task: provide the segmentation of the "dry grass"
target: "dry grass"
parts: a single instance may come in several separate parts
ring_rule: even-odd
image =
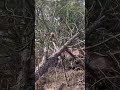
[[[36,82],[36,90],[84,90],[85,88],[84,83],[85,85],[85,80],[84,78],[85,74],[84,70],[80,70],[76,71],[77,70],[72,70],[64,71],[63,69],[59,68],[50,68],[47,74],[39,80]]]

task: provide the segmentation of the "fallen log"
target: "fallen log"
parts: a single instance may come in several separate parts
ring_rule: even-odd
[[[72,37],[58,50],[52,55],[51,56],[47,58],[42,60],[43,63],[38,67],[38,70],[35,70],[35,81],[36,81],[47,72],[50,67],[55,67],[57,64],[59,59],[57,58],[62,54],[60,53],[64,52],[71,43],[71,42],[75,40],[75,38],[84,36],[84,33],[82,31],[77,33]],[[101,20],[104,20],[102,19],[106,17],[104,16],[102,17],[96,21],[94,21],[96,22],[92,24],[94,25],[92,25],[88,28],[86,30],[86,35],[89,36],[95,27],[97,27],[101,22]]]
[[[35,71],[35,81],[36,81],[43,75],[47,72],[50,67],[56,67],[57,64],[59,59],[58,58],[61,54],[61,53],[65,51],[67,47],[74,39],[80,35],[80,31],[79,33],[77,33],[64,44],[61,48],[52,55],[49,57],[42,60],[43,63],[37,68],[39,69]]]

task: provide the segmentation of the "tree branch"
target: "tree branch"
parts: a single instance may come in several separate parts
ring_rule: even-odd
[[[62,52],[64,52],[69,44],[77,37],[81,34],[79,33],[76,34],[65,43],[61,48],[48,58],[47,57],[47,61],[46,59],[44,63],[41,63],[43,64],[39,67],[38,71],[35,72],[36,79],[34,80],[37,80],[43,75],[47,72],[50,67],[55,67],[57,65],[58,61],[58,56],[60,56]]]

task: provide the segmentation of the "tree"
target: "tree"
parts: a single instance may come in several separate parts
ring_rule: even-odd
[[[86,38],[85,36],[86,44],[86,52],[90,52],[93,53],[95,52],[99,54],[102,58],[105,57],[109,58],[107,62],[106,61],[107,65],[110,60],[112,66],[107,70],[102,70],[97,67],[96,66],[97,70],[93,70],[91,73],[93,77],[96,76],[94,80],[92,77],[88,77],[90,76],[90,74],[87,76],[85,77],[90,79],[86,79],[86,85],[89,85],[85,87],[87,88],[91,88],[92,89],[99,90],[99,88],[110,89],[116,90],[114,89],[119,89],[119,86],[117,82],[119,81],[117,77],[115,77],[113,81],[113,79],[110,80],[105,77],[107,77],[111,78],[118,75],[119,76],[116,72],[111,69],[112,68],[115,70],[119,70],[119,64],[118,66],[119,61],[118,56],[120,54],[119,51],[119,31],[119,15],[118,17],[119,11],[119,4],[120,2],[117,0],[116,1],[110,0],[102,1],[104,0],[86,0],[86,28],[92,25],[94,25],[94,22],[98,23],[98,25],[87,32],[86,30]],[[86,58],[86,62],[91,59],[91,58],[87,59]],[[90,67],[89,67],[85,69],[87,70],[86,71],[90,69]],[[118,62],[113,62],[116,60]],[[117,67],[115,66],[114,68],[114,65],[117,65]],[[106,79],[102,80],[100,80],[104,78]],[[91,83],[94,83],[92,86]],[[90,55],[90,56],[91,57],[93,54]],[[95,83],[96,81],[97,79],[97,83]],[[118,52],[117,50],[118,48]],[[90,65],[89,63],[88,65]],[[109,86],[111,87],[108,87]]]
[[[7,78],[5,78],[6,82],[1,82],[1,85],[5,85],[6,86],[1,86],[0,89],[4,89],[2,88],[9,90],[7,89],[18,90],[29,90],[34,89],[34,83],[33,85],[34,79],[34,75],[32,78],[32,76],[34,69],[33,70],[34,65],[32,64],[34,64],[33,60],[34,60],[34,22],[34,0],[21,0],[23,1],[15,0],[1,0],[0,16],[1,20],[0,25],[1,31],[0,29],[1,45],[1,53],[0,51],[1,57],[0,61],[1,66],[0,66],[1,68],[0,72],[2,72],[1,76]],[[1,69],[3,68],[5,68],[6,69]],[[9,84],[10,82],[10,86]],[[1,79],[2,81],[2,78]]]
[[[59,59],[64,52],[66,52],[73,56],[75,58],[69,50],[70,47],[79,49],[84,48],[84,23],[85,25],[84,20],[85,9],[83,4],[77,0],[55,0],[57,1],[52,0],[48,1],[49,0],[39,1],[41,0],[37,1],[36,10],[36,43],[35,41],[36,47],[36,53],[41,53],[36,55],[37,58],[37,55],[43,55],[43,60],[40,56],[40,59],[36,59],[36,73],[35,71],[36,78],[36,82],[40,82],[41,81],[41,77],[48,72],[48,69],[52,67],[56,67],[60,59]],[[52,52],[52,54],[49,54],[49,52]],[[45,51],[43,50],[44,48],[45,50]],[[43,54],[44,51],[44,56]],[[80,59],[79,60],[80,62]]]

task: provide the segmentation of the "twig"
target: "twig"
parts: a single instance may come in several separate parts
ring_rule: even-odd
[[[45,26],[48,31],[47,32],[51,31],[50,30],[50,27],[49,29],[48,25],[45,20],[44,15],[42,9],[42,5],[40,9],[39,7],[39,9],[41,13],[42,19]]]
[[[117,64],[117,65],[119,68],[120,70],[120,64],[116,57],[110,52],[109,51],[109,55]]]
[[[113,79],[120,78],[120,77],[116,76],[112,77],[104,77],[95,82],[91,87],[92,87],[101,81],[105,79]]]
[[[96,29],[102,22],[102,21],[105,17],[106,16],[102,16],[101,18],[94,22],[91,26],[86,29],[85,35],[85,39],[88,40],[90,36]]]
[[[112,85],[119,89],[120,89],[119,87],[108,78],[106,78]],[[99,71],[106,77],[107,77],[103,71],[98,67]],[[118,76],[117,78],[119,78]]]
[[[120,33],[116,35],[107,39],[102,42],[99,43],[92,46],[89,46],[84,49],[90,49],[98,46],[102,44],[103,44],[108,41],[119,36],[120,36]]]

